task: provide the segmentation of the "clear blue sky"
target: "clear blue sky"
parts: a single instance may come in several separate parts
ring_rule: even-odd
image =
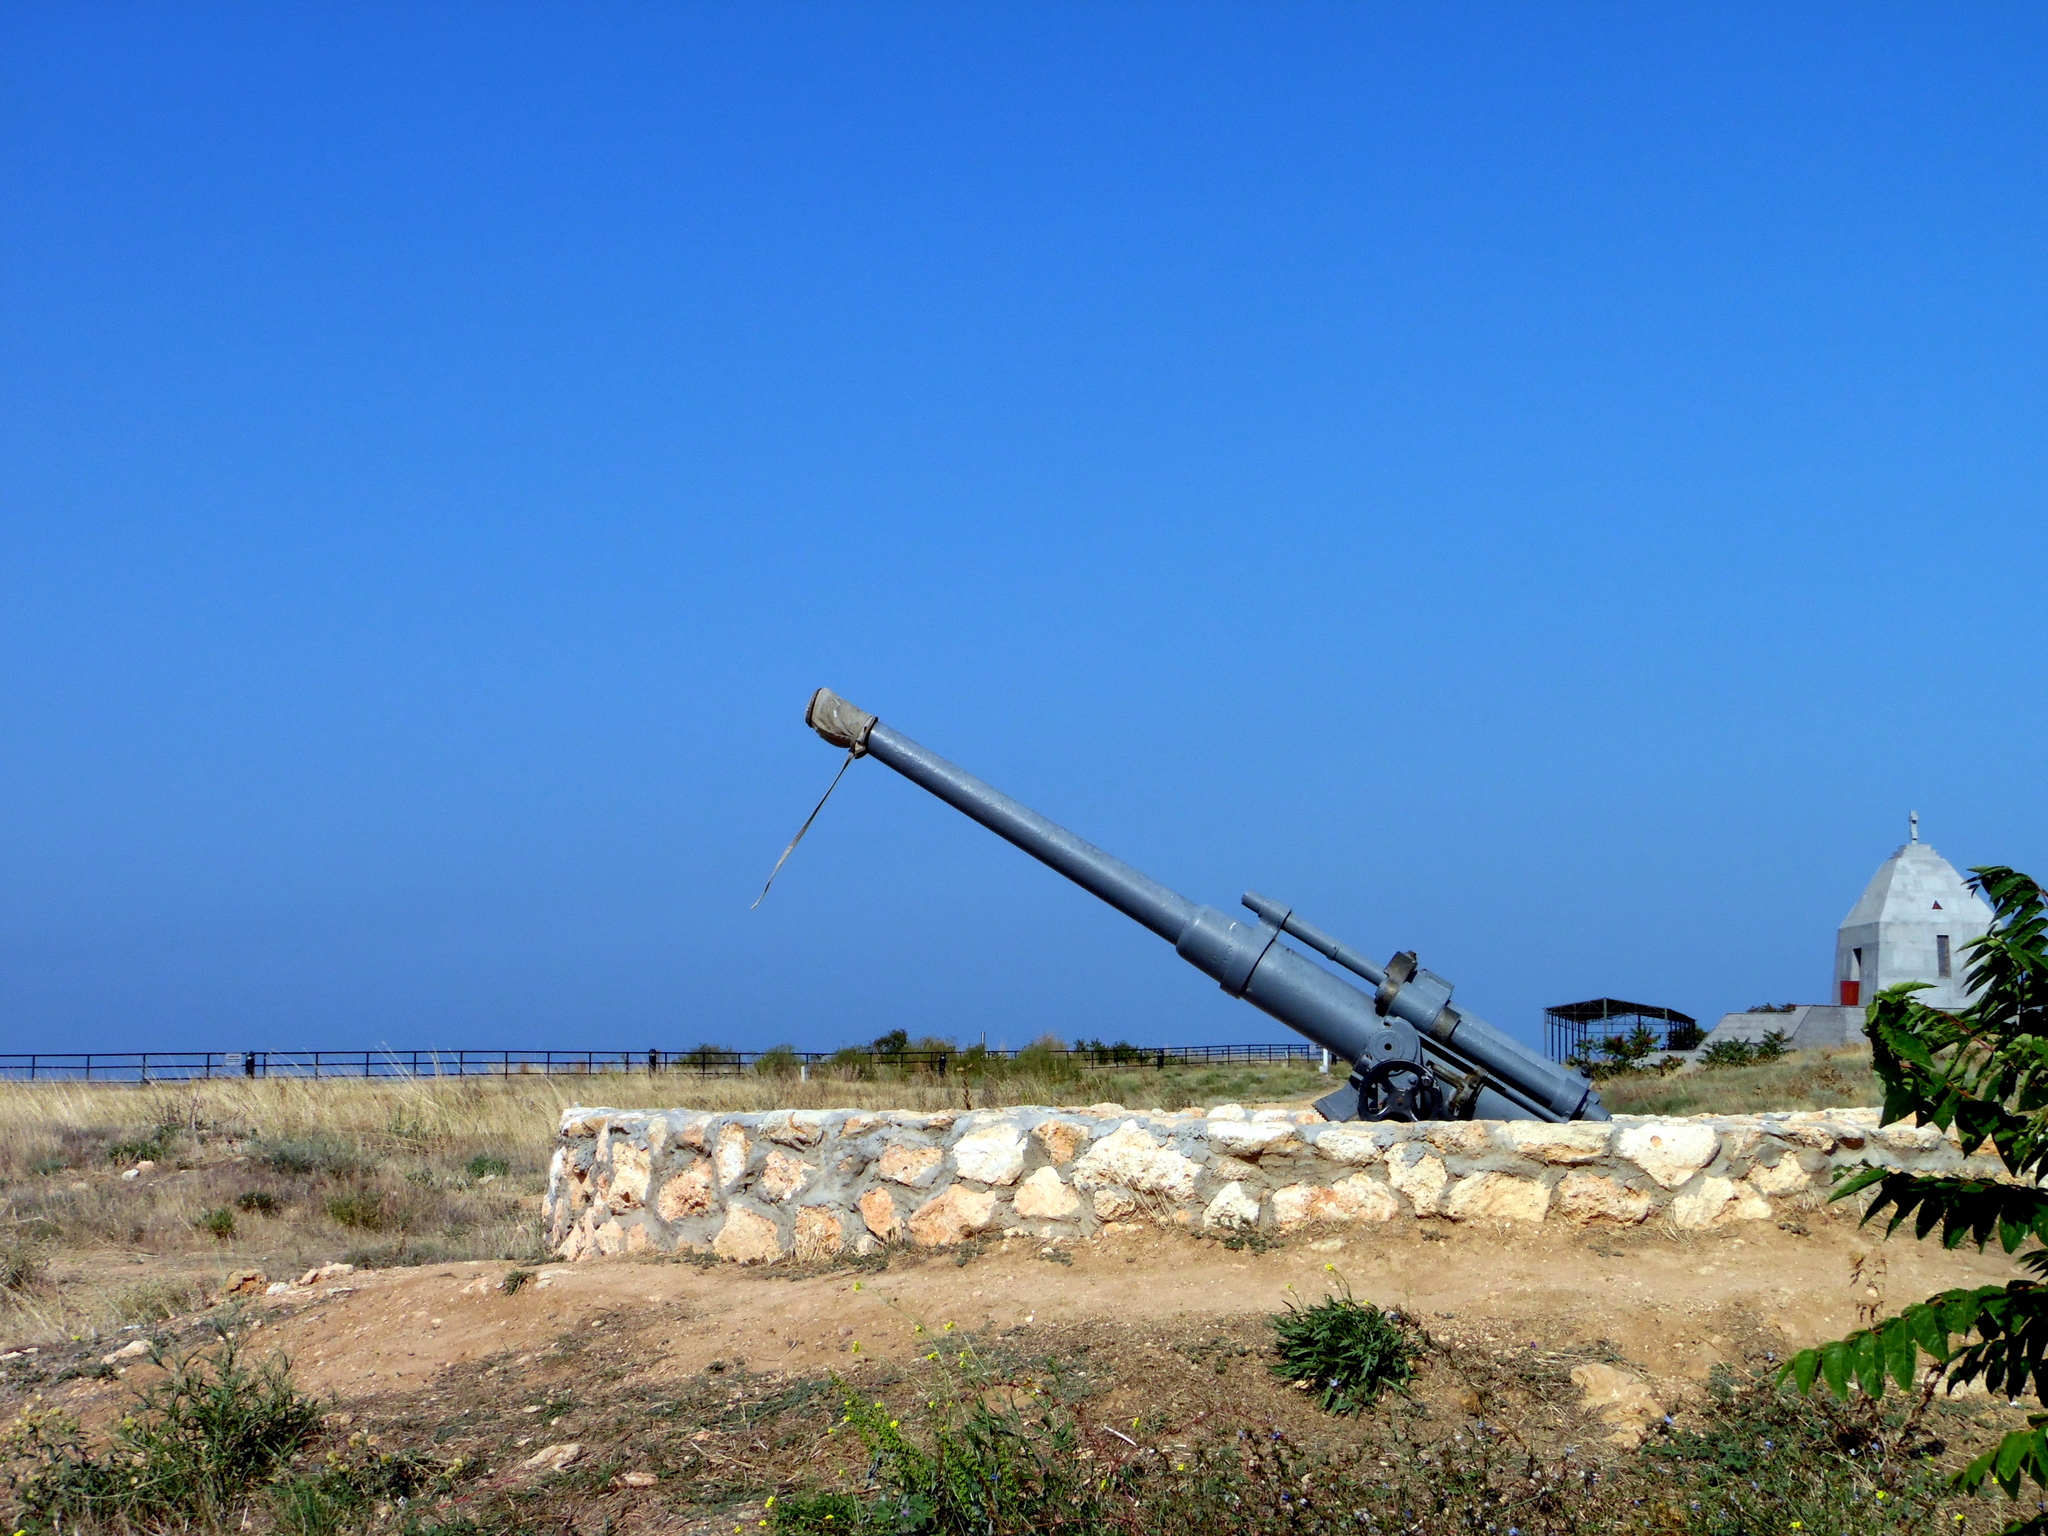
[[[857,766],[761,911],[746,906],[836,761],[799,718],[823,683],[1194,898],[1229,907],[1254,886],[1376,954],[1416,946],[1471,1010],[1532,1038],[1543,1004],[1608,993],[1712,1015],[1759,1001],[1823,999],[1835,927],[1915,810],[1945,855],[2048,871],[2043,664],[2048,249],[2048,13],[2035,6],[71,6],[9,7],[0,40],[0,1049],[841,1043],[895,1028],[1018,1044],[1043,1031],[1159,1042],[1288,1038],[1138,929],[874,763]]]

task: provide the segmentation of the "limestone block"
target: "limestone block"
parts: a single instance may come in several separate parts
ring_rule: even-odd
[[[1654,1201],[1648,1193],[1630,1187],[1609,1175],[1580,1171],[1565,1174],[1553,1193],[1555,1208],[1567,1218],[1577,1222],[1609,1221],[1630,1224],[1642,1221],[1653,1209]]]
[[[741,1263],[772,1263],[782,1256],[782,1239],[778,1228],[772,1220],[743,1208],[730,1209],[725,1221],[712,1244],[713,1252],[722,1258]]]
[[[839,1134],[843,1138],[849,1139],[864,1136],[881,1124],[881,1117],[873,1114],[857,1114],[848,1117],[841,1125]]]
[[[1446,1155],[1469,1157],[1482,1156],[1489,1148],[1490,1135],[1488,1125],[1475,1122],[1436,1122],[1427,1124],[1424,1129],[1423,1138],[1427,1143]]]
[[[1117,1221],[1138,1209],[1138,1202],[1128,1191],[1112,1187],[1104,1187],[1093,1190],[1091,1201],[1092,1208],[1099,1219],[1106,1222]]]
[[[708,1213],[712,1206],[712,1185],[710,1164],[697,1161],[662,1184],[655,1206],[663,1219],[671,1222]]]
[[[1033,1134],[1045,1148],[1050,1160],[1056,1165],[1064,1165],[1073,1160],[1079,1150],[1089,1139],[1089,1129],[1083,1125],[1070,1121],[1046,1121],[1034,1128]]]
[[[676,1138],[681,1144],[700,1154],[708,1154],[709,1148],[706,1135],[708,1120],[701,1116],[690,1116],[683,1120],[677,1129]]]
[[[960,1177],[991,1185],[1006,1185],[1015,1181],[1024,1166],[1024,1140],[1022,1131],[1012,1123],[1000,1123],[964,1135],[952,1148],[956,1172]]]
[[[1714,1160],[1719,1150],[1719,1134],[1713,1125],[1679,1120],[1659,1119],[1625,1127],[1617,1137],[1617,1151],[1667,1189],[1676,1189]]]
[[[943,1159],[943,1152],[936,1148],[892,1144],[885,1149],[877,1165],[877,1173],[882,1178],[911,1187],[923,1187],[931,1183]]]
[[[1287,1124],[1234,1122],[1225,1120],[1211,1122],[1207,1127],[1208,1141],[1220,1148],[1239,1157],[1254,1158],[1280,1144],[1295,1145],[1294,1126]]]
[[[601,1126],[608,1123],[611,1111],[577,1107],[564,1110],[560,1124],[559,1134],[563,1139],[595,1138]]]
[[[994,1192],[969,1190],[956,1183],[926,1202],[913,1213],[908,1224],[912,1240],[926,1246],[949,1246],[985,1229],[992,1223],[996,1199]]]
[[[630,1255],[646,1253],[652,1250],[653,1242],[646,1227],[637,1222],[626,1228],[625,1252]]]
[[[1019,1216],[1033,1219],[1054,1220],[1070,1219],[1080,1211],[1080,1198],[1060,1177],[1053,1167],[1041,1167],[1020,1183],[1012,1203]]]
[[[761,1128],[762,1134],[770,1141],[802,1150],[816,1146],[824,1137],[826,1126],[825,1114],[818,1111],[793,1111],[769,1120]]]
[[[1496,1133],[1497,1141],[1509,1150],[1534,1161],[1550,1164],[1585,1164],[1606,1156],[1612,1144],[1614,1132],[1610,1122],[1581,1121],[1556,1124],[1532,1121],[1509,1121],[1500,1124]]]
[[[1387,1153],[1388,1179],[1393,1188],[1406,1196],[1417,1215],[1436,1214],[1449,1177],[1444,1161],[1421,1142],[1406,1142],[1395,1147]]]
[[[809,1182],[815,1170],[800,1158],[778,1149],[769,1153],[756,1183],[756,1189],[769,1199],[786,1202],[800,1192]]]
[[[1291,1124],[1295,1123],[1292,1113],[1286,1110],[1269,1109],[1254,1111],[1250,1118],[1255,1123],[1266,1123]]]
[[[1747,1181],[1758,1192],[1767,1196],[1783,1196],[1803,1192],[1811,1185],[1811,1177],[1794,1156],[1784,1155],[1774,1164],[1757,1166],[1750,1171]]]
[[[798,1211],[794,1223],[794,1257],[800,1262],[816,1262],[836,1256],[844,1248],[844,1234],[839,1216],[827,1207],[812,1206]]]
[[[727,1124],[720,1130],[714,1161],[719,1187],[729,1189],[742,1178],[746,1170],[749,1153],[748,1139],[743,1128],[736,1124]]]
[[[1257,1227],[1260,1213],[1260,1202],[1256,1195],[1247,1191],[1242,1183],[1234,1180],[1224,1185],[1209,1202],[1203,1213],[1203,1225],[1212,1228],[1238,1229]]]
[[[626,1228],[615,1218],[607,1220],[594,1234],[594,1248],[599,1254],[610,1256],[624,1252],[626,1245]]]
[[[611,1203],[619,1209],[646,1205],[651,1173],[651,1157],[645,1149],[622,1143],[613,1146],[610,1194]]]
[[[1207,1113],[1207,1118],[1212,1121],[1244,1122],[1250,1117],[1242,1106],[1234,1104],[1223,1104],[1211,1108]]]
[[[1366,1175],[1356,1173],[1328,1186],[1304,1183],[1286,1186],[1274,1193],[1273,1206],[1276,1222],[1283,1232],[1306,1226],[1328,1223],[1390,1220],[1402,1209],[1393,1194],[1383,1183]]]
[[[1459,1220],[1541,1221],[1547,1212],[1551,1198],[1549,1189],[1541,1181],[1488,1170],[1459,1180],[1443,1203],[1444,1214]]]
[[[1709,1176],[1701,1180],[1697,1189],[1674,1198],[1669,1207],[1670,1219],[1675,1226],[1682,1228],[1702,1228],[1712,1225],[1735,1200],[1736,1187],[1733,1181],[1725,1178]]]
[[[1736,1182],[1733,1201],[1723,1212],[1719,1219],[1723,1222],[1772,1219],[1774,1214],[1770,1202],[1747,1182]]]
[[[1315,1137],[1313,1145],[1318,1153],[1337,1161],[1352,1164],[1369,1164],[1377,1161],[1382,1157],[1383,1145],[1375,1134],[1334,1126],[1321,1132]]]
[[[872,1188],[857,1203],[857,1208],[867,1228],[875,1237],[884,1241],[893,1241],[901,1231],[901,1220],[892,1196],[882,1188]]]
[[[1177,1201],[1192,1197],[1200,1166],[1180,1152],[1164,1146],[1135,1122],[1127,1122],[1116,1131],[1096,1142],[1076,1163],[1076,1182],[1085,1189],[1105,1184],[1117,1184],[1137,1193],[1157,1195]]]

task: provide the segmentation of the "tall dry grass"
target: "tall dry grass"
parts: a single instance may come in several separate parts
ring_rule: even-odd
[[[1879,1105],[1883,1100],[1882,1086],[1872,1069],[1868,1046],[1834,1051],[1794,1052],[1774,1061],[1744,1067],[1704,1068],[1660,1077],[1653,1073],[1624,1074],[1599,1083],[1602,1100],[1613,1113],[1675,1115],[1710,1114],[1742,1114]]]

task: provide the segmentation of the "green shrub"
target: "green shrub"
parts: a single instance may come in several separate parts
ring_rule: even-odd
[[[268,1215],[274,1215],[280,1208],[281,1203],[275,1195],[266,1190],[257,1189],[244,1192],[236,1198],[235,1204],[238,1209],[246,1213]]]
[[[761,1054],[752,1065],[752,1071],[758,1075],[779,1078],[793,1077],[798,1075],[800,1067],[794,1047],[786,1043],[776,1045]]]
[[[325,1206],[328,1216],[339,1225],[353,1230],[383,1231],[390,1222],[391,1212],[382,1192],[364,1185],[329,1197]]]
[[[478,1154],[470,1159],[465,1166],[465,1175],[473,1181],[488,1177],[502,1177],[510,1172],[510,1163],[506,1158],[492,1154]]]
[[[1933,1008],[1915,996],[1929,983],[1907,983],[1881,991],[1869,1010],[1874,1069],[1886,1087],[1882,1123],[1913,1119],[1957,1135],[1963,1147],[1995,1152],[2014,1182],[1870,1167],[1838,1183],[1832,1198],[1844,1199],[1876,1187],[1862,1220],[1886,1219],[1887,1238],[1910,1220],[1919,1239],[1939,1229],[1943,1247],[1984,1246],[1995,1236],[2008,1254],[2034,1241],[2017,1262],[2035,1278],[1939,1294],[1839,1340],[1795,1355],[1780,1374],[1808,1393],[1818,1379],[1837,1397],[1881,1398],[1889,1385],[1912,1391],[1925,1356],[1950,1390],[1978,1380],[2000,1397],[2031,1396],[2048,1409],[2048,1323],[2048,1213],[2048,1102],[2039,1073],[2048,1053],[2048,890],[2014,869],[1989,865],[1972,870],[1971,886],[1989,898],[1995,915],[1989,932],[1968,942],[1970,1006],[1956,1014]],[[1958,1475],[1957,1486],[1975,1491],[1994,1481],[2009,1498],[2018,1498],[2027,1479],[2048,1490],[2048,1413],[2034,1413],[2026,1429],[2011,1431]],[[2048,1511],[2008,1529],[2048,1533]]]
[[[252,1371],[241,1364],[232,1341],[224,1337],[216,1352],[171,1361],[166,1377],[137,1394],[136,1408],[113,1424],[105,1451],[89,1450],[76,1421],[56,1410],[24,1414],[10,1433],[13,1470],[10,1475],[22,1531],[41,1533],[119,1524],[123,1528],[218,1528],[312,1436],[319,1417],[318,1406],[295,1391],[283,1366],[271,1362]]]
[[[525,1285],[536,1277],[535,1271],[522,1268],[515,1268],[505,1273],[500,1288],[507,1296],[517,1294]]]
[[[1283,1380],[1308,1382],[1325,1411],[1352,1415],[1373,1404],[1385,1387],[1405,1392],[1421,1349],[1416,1330],[1399,1315],[1353,1299],[1348,1290],[1341,1296],[1330,1296],[1308,1308],[1294,1305],[1267,1320],[1277,1336],[1278,1359],[1269,1369]]]
[[[233,1238],[236,1228],[236,1214],[232,1208],[223,1206],[207,1209],[194,1222],[195,1227],[206,1232],[223,1243]]]

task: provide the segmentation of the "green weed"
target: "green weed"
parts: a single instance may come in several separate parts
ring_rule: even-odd
[[[268,1190],[257,1189],[244,1192],[236,1198],[235,1204],[238,1209],[246,1213],[266,1215],[275,1215],[281,1207],[281,1201]]]
[[[1422,1347],[1416,1329],[1397,1313],[1354,1300],[1347,1288],[1343,1296],[1331,1296],[1309,1307],[1292,1306],[1267,1320],[1277,1336],[1278,1359],[1269,1369],[1283,1380],[1309,1382],[1325,1411],[1353,1415],[1375,1403],[1383,1389],[1406,1390]]]
[[[470,1158],[464,1170],[467,1177],[473,1181],[488,1177],[502,1177],[510,1172],[509,1160],[495,1154],[483,1153]]]
[[[224,1206],[206,1209],[194,1222],[194,1226],[222,1242],[232,1239],[236,1230],[236,1213],[232,1208]]]

